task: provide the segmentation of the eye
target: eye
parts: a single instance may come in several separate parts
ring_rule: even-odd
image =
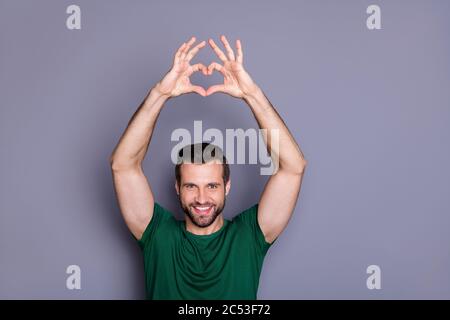
[[[217,189],[218,187],[218,185],[214,184],[210,184],[209,187],[213,189]]]
[[[191,184],[187,184],[185,187],[188,189],[192,189],[194,186]]]

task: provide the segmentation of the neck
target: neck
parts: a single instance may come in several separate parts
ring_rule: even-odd
[[[186,230],[196,235],[209,235],[220,230],[224,223],[224,220],[222,214],[220,214],[213,223],[209,226],[204,228],[196,226],[197,225],[193,224],[189,217],[185,217]]]

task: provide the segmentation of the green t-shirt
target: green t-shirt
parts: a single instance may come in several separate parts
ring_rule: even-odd
[[[240,213],[231,220],[224,219],[224,223],[221,229],[209,235],[196,235],[186,230],[185,220],[176,220],[173,214],[155,202],[153,216],[138,243],[143,253],[146,284],[146,293],[147,299],[207,299],[211,300],[228,299],[257,299],[257,293],[260,275],[264,258],[271,244],[267,243],[257,221],[258,203]]]

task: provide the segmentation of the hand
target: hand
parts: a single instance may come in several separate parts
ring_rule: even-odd
[[[171,69],[155,87],[158,92],[168,97],[175,97],[187,93],[194,92],[206,97],[206,90],[202,87],[191,84],[190,77],[194,72],[202,71],[204,75],[207,75],[207,69],[204,65],[200,63],[193,65],[189,64],[191,60],[206,43],[204,41],[198,44],[193,49],[189,50],[193,43],[195,42],[196,38],[192,37],[188,42],[183,43],[176,53],[174,59],[173,65]]]
[[[223,52],[215,43],[212,39],[209,39],[209,44],[223,63],[223,65],[215,62],[211,63],[208,68],[207,74],[210,75],[216,70],[222,73],[224,77],[224,83],[220,85],[213,85],[206,90],[206,94],[207,96],[217,92],[225,93],[238,98],[244,98],[255,93],[258,88],[249,75],[245,70],[243,66],[243,54],[240,40],[236,41],[237,56],[236,57],[225,36],[221,35],[221,40],[224,45],[228,55],[227,57]]]

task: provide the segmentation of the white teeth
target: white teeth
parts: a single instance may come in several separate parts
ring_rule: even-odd
[[[193,207],[196,208],[198,210],[202,211],[206,211],[210,209],[212,207]]]

